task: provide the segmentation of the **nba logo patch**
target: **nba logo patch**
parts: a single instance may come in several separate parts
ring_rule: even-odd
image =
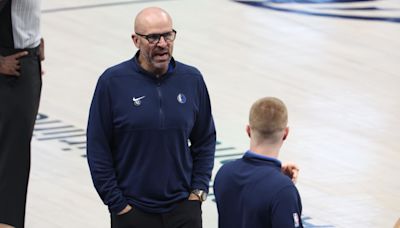
[[[300,221],[299,217],[297,213],[293,213],[293,217],[294,227],[300,227]]]

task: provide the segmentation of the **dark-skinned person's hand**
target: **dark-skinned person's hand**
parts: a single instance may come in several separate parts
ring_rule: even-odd
[[[0,73],[5,75],[12,76],[18,76],[20,75],[19,68],[20,70],[20,65],[19,58],[28,55],[28,52],[24,51],[20,52],[7,56],[0,56]]]

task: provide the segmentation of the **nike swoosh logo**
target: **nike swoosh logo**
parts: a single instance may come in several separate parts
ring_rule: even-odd
[[[137,102],[146,97],[144,96],[143,96],[136,98],[134,97],[132,98],[133,102]]]

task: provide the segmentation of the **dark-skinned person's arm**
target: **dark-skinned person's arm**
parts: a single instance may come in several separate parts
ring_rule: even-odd
[[[39,53],[40,61],[44,61],[45,59],[45,48],[44,39],[42,38],[41,37],[39,49]],[[42,75],[46,74],[45,73],[45,72],[42,67],[41,74]]]

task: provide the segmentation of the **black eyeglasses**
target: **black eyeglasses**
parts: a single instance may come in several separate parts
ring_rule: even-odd
[[[154,44],[158,43],[161,37],[163,37],[165,41],[170,41],[170,42],[175,40],[177,32],[173,29],[172,31],[160,34],[151,34],[145,35],[137,33],[135,34],[144,37],[150,44]]]

